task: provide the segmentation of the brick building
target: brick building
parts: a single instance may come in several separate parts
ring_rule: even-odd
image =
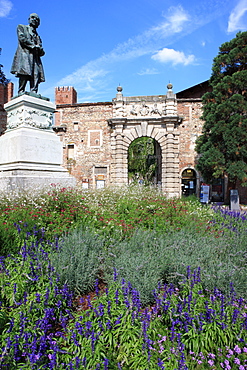
[[[77,181],[85,187],[107,186],[110,182],[110,169],[112,156],[111,154],[110,139],[111,131],[107,121],[112,117],[112,102],[92,103],[77,103],[77,94],[73,87],[58,87],[55,91],[55,102],[56,106],[54,130],[60,138],[63,143],[64,153],[64,166],[76,177]]]
[[[194,193],[199,196],[200,186],[200,177],[195,168],[196,154],[194,149],[196,138],[200,135],[203,123],[200,118],[202,105],[201,97],[209,89],[208,82],[204,82],[189,89],[182,91],[175,95],[172,91],[172,85],[168,86],[167,95],[131,97],[124,97],[119,86],[116,96],[111,102],[91,103],[77,103],[77,94],[73,87],[57,87],[55,91],[55,100],[56,108],[54,129],[60,137],[64,148],[64,164],[83,187],[99,187],[111,184],[128,184],[128,148],[131,142],[138,137],[147,136],[154,138],[160,150],[162,159],[161,164],[161,178],[162,188],[171,195],[177,195]]]
[[[11,99],[13,96],[13,91],[14,87],[13,83],[9,82],[11,83],[5,84],[0,83],[0,135],[2,135],[6,128],[7,119],[7,115],[5,110],[4,109],[4,104],[11,100]]]
[[[172,196],[195,194],[199,197],[202,179],[196,169],[196,161],[195,142],[202,130],[203,122],[200,118],[202,113],[202,95],[210,89],[208,80],[195,86],[174,94],[170,84],[166,95],[125,97],[122,92],[122,88],[118,86],[116,97],[110,102],[84,103],[77,103],[77,93],[73,87],[56,87],[55,92],[55,101],[56,107],[54,129],[63,144],[63,164],[77,180],[78,184],[85,188],[98,188],[110,185],[120,185],[128,183],[128,147],[136,139],[143,136],[150,137],[155,141],[158,155],[159,168],[156,185],[162,185],[162,190]],[[0,85],[0,135],[5,131],[7,118],[3,105],[13,97],[13,83],[6,85]],[[219,180],[211,188],[212,201],[223,201],[227,188],[227,180],[223,181]],[[238,187],[241,203],[247,204],[247,195],[245,189]]]

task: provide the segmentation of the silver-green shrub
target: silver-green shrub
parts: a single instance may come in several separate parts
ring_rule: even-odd
[[[62,284],[66,283],[72,290],[80,294],[85,294],[93,289],[95,281],[99,276],[101,272],[102,259],[102,255],[104,242],[102,238],[97,235],[97,234],[86,229],[75,229],[59,243],[59,250],[51,255],[51,263],[60,277]]]

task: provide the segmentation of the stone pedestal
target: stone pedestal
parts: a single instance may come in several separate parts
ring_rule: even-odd
[[[9,190],[19,190],[31,188],[43,188],[53,183],[63,187],[74,186],[76,182],[75,178],[70,175],[67,170],[62,167],[62,144],[52,129],[53,119],[53,114],[55,110],[54,104],[44,99],[27,94],[24,94],[13,99],[4,106],[7,113],[7,129],[4,135],[0,136],[0,190],[4,191]]]

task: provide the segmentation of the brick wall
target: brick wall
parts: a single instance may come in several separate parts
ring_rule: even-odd
[[[105,181],[105,185],[109,184],[109,175],[111,163],[110,130],[107,120],[112,117],[112,102],[104,103],[85,103],[73,105],[57,105],[56,110],[55,130],[59,136],[63,144],[63,160],[64,166],[68,168],[81,184],[82,181],[89,182],[89,186],[95,186],[97,176]]]
[[[197,138],[201,133],[203,124],[203,122],[200,118],[202,111],[202,104],[200,99],[179,99],[177,105],[178,115],[184,119],[180,125],[180,136],[179,159],[179,165],[180,171],[187,167],[195,167],[196,161],[195,142]]]
[[[63,143],[64,151],[64,166],[70,170],[80,183],[88,181],[90,187],[95,187],[97,179],[105,179],[105,186],[111,182],[110,176],[112,159],[112,155],[110,143],[111,131],[107,121],[113,116],[112,106],[112,102],[92,103],[85,103],[79,104],[73,103],[69,104],[67,100],[63,100],[62,94],[67,95],[67,91],[71,91],[71,95],[65,99],[72,99],[72,90],[61,88],[60,90],[56,89],[56,101],[66,101],[66,103],[57,105],[55,116],[55,130]],[[203,126],[203,122],[200,118],[202,114],[202,102],[200,97],[195,96],[194,98],[182,97],[177,99],[177,106],[178,116],[183,119],[179,127],[180,134],[179,143],[179,170],[180,175],[184,169],[189,168],[195,169],[197,153],[195,151],[195,141],[202,131]],[[240,200],[242,204],[247,204],[247,192],[246,188],[238,187],[240,195]],[[197,195],[199,195],[200,184],[198,178],[197,187]]]
[[[0,135],[5,131],[7,122],[7,115],[4,109],[4,104],[11,100],[11,99],[13,96],[13,92],[14,86],[11,82],[6,85],[2,84],[0,84]]]

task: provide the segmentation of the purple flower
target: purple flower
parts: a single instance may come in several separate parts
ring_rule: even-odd
[[[116,326],[120,324],[121,322],[122,315],[120,315],[117,319],[114,324]]]
[[[213,359],[215,359],[216,356],[214,355],[216,354],[210,353],[209,352],[208,357],[209,357]]]
[[[118,276],[116,268],[114,268],[114,281],[117,281],[117,276]]]
[[[99,296],[99,281],[100,280],[96,279],[95,284],[95,291],[97,296]]]
[[[104,370],[108,370],[108,368],[109,360],[106,358],[105,357],[104,364]]]
[[[157,363],[160,369],[164,370],[166,368],[162,365],[164,365],[163,361],[159,358],[158,361],[158,363]]]
[[[241,349],[237,344],[234,348],[235,353],[241,354],[239,353],[241,353]]]
[[[240,365],[240,360],[237,358],[235,358],[234,361],[234,363]]]

